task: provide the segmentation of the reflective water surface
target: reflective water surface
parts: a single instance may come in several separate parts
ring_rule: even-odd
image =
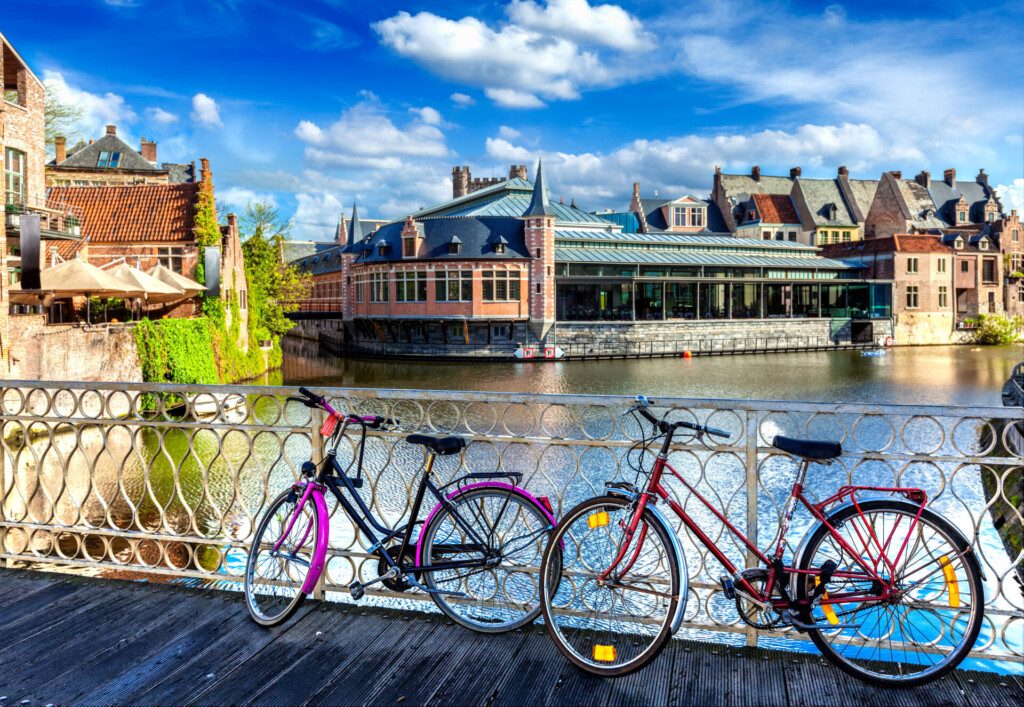
[[[859,351],[832,351],[709,357],[539,363],[382,361],[318,356],[317,343],[288,338],[285,343],[284,367],[271,382],[356,387],[482,390],[574,394],[626,394],[667,395],[705,398],[820,401],[831,402],[959,405],[1001,405],[1000,392],[1015,363],[1024,359],[1024,346],[983,347],[961,346],[909,347],[889,349],[878,355],[864,355]]]

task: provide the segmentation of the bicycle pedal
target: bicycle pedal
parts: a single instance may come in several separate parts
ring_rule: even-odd
[[[723,595],[730,600],[734,600],[736,596],[736,590],[732,578],[723,575],[719,580],[722,587]]]
[[[349,588],[352,599],[358,601],[365,595],[365,591],[364,587],[361,583],[357,581],[350,584]]]

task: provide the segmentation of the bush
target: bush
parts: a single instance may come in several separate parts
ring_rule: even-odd
[[[1024,333],[1024,317],[1018,316],[1011,318],[998,314],[979,314],[977,320],[977,328],[975,334],[975,343],[988,345],[1011,344],[1022,340],[1022,333]]]

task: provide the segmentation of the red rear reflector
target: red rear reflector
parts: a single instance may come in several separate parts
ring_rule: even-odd
[[[551,503],[549,497],[545,496],[541,496],[537,498],[537,499],[544,508],[553,516],[553,508]]]
[[[328,437],[333,434],[341,418],[331,413],[325,420],[320,430],[321,436]]]

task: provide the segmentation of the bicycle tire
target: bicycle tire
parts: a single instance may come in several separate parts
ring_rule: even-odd
[[[244,589],[246,606],[251,619],[256,623],[265,627],[272,627],[285,622],[297,611],[307,596],[301,589],[302,582],[309,571],[308,566],[300,578],[294,578],[300,588],[280,612],[270,615],[263,613],[255,606],[256,592],[252,584],[254,565],[259,555],[254,549],[260,547],[263,536],[280,507],[288,503],[290,497],[298,495],[295,489],[289,488],[276,497],[268,507],[258,525],[246,564]],[[312,525],[310,536],[312,543],[310,557],[315,552],[318,535],[318,519],[314,508],[311,515]],[[293,507],[296,501],[292,501]]]
[[[444,614],[461,625],[481,633],[501,633],[517,629],[534,621],[541,614],[539,582],[538,578],[530,601],[533,605],[530,609],[505,621],[491,621],[471,615],[472,603],[437,593],[431,594],[431,598]],[[552,522],[531,498],[514,488],[484,487],[463,492],[448,500],[456,509],[461,504],[471,503],[492,496],[497,503],[514,503],[520,511],[529,515],[538,528],[549,528]],[[438,533],[457,526],[449,520],[451,513],[442,505],[422,531],[423,564],[428,567],[439,556],[434,549]],[[423,584],[433,590],[451,588],[450,582],[444,582],[445,586],[439,586],[438,572],[424,570],[423,575]],[[544,548],[544,537],[538,535],[536,553],[537,575],[540,571],[540,562]],[[523,547],[525,557],[529,557],[531,553],[528,541]],[[466,522],[471,522],[475,516],[468,514],[462,516]],[[460,578],[454,586],[461,587],[463,582]],[[522,572],[516,574],[523,575],[533,573]],[[477,606],[484,606],[482,600]]]
[[[557,551],[559,563],[567,561],[565,555],[574,544],[572,540],[566,540],[565,535],[575,522],[597,508],[628,507],[632,502],[620,496],[606,495],[586,500],[573,508],[562,518],[549,538],[548,546],[541,568],[541,589],[543,614],[549,635],[562,653],[573,665],[586,672],[603,677],[622,677],[640,670],[656,658],[666,646],[671,635],[673,621],[680,601],[680,568],[673,547],[671,528],[667,528],[652,511],[646,508],[642,520],[654,530],[666,552],[664,557],[667,562],[670,579],[669,600],[662,625],[652,641],[644,651],[628,662],[613,666],[603,665],[594,660],[584,658],[568,644],[560,629],[558,613],[553,604],[559,586],[566,581],[563,573],[554,574],[549,564]],[[558,576],[558,584],[551,586],[552,578]]]
[[[948,520],[928,509],[921,511],[919,523],[932,528],[957,551],[957,555],[962,561],[960,565],[970,590],[969,624],[952,652],[940,662],[919,672],[909,674],[891,675],[878,671],[888,663],[898,666],[908,665],[911,661],[864,661],[868,664],[877,663],[880,668],[872,670],[855,662],[835,647],[820,630],[808,630],[810,638],[826,658],[846,673],[872,685],[890,687],[914,687],[939,678],[953,670],[967,655],[973,647],[983,623],[984,593],[980,568],[976,555],[967,539]],[[828,524],[839,529],[848,521],[861,515],[888,513],[912,517],[917,514],[919,505],[896,499],[874,499],[859,503],[859,509],[852,505],[838,509],[826,517]],[[832,537],[825,525],[821,523],[808,539],[797,568],[806,570],[821,565],[813,562],[824,540]],[[808,582],[797,582],[796,599],[806,599],[810,588]],[[912,632],[900,622],[901,633],[908,634]],[[875,605],[882,606],[880,602],[864,602],[865,606]],[[948,580],[944,579],[946,591],[951,593]],[[957,588],[957,600],[959,604],[961,589]],[[809,613],[804,619],[816,620]],[[837,636],[850,628],[837,631]],[[958,587],[961,580],[954,579]],[[922,655],[929,655],[924,651],[918,651]],[[939,570],[943,571],[940,558]],[[914,626],[909,620],[907,626]]]

